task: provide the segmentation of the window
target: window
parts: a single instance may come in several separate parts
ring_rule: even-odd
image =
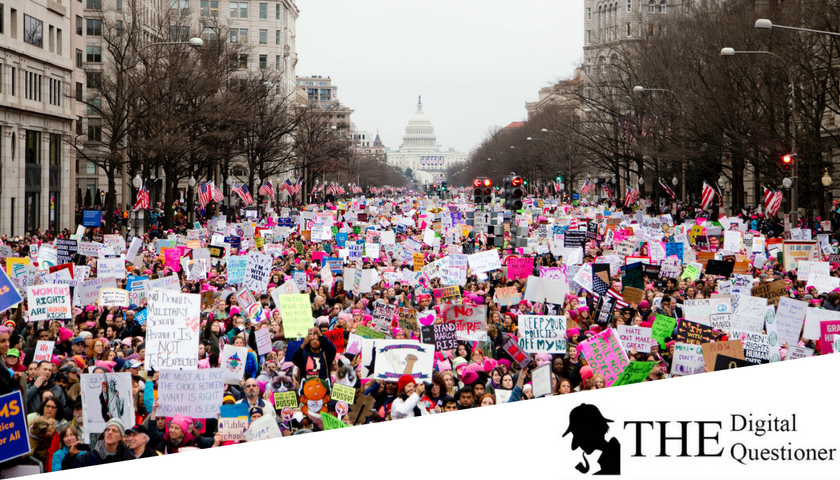
[[[280,5],[279,3],[275,5],[275,12],[276,20],[280,20],[281,18],[281,3]]]
[[[50,165],[57,166],[61,166],[61,135],[57,134],[50,134],[50,141],[49,145],[50,151],[49,153],[50,157]]]
[[[268,30],[266,29],[260,29],[259,32],[259,44],[264,45],[268,44],[267,43],[267,34]]]
[[[101,130],[101,126],[97,124],[93,124],[89,123],[88,125],[87,132],[88,141],[97,142],[101,142],[102,140]],[[91,170],[90,165],[92,165],[89,161],[88,170],[89,171]],[[95,164],[93,169],[95,174]]]
[[[43,48],[43,23],[42,21],[28,15],[24,14],[24,41],[27,43],[40,48]]]
[[[42,75],[32,72],[24,71],[24,97],[29,100],[37,101],[41,101],[41,91]]]
[[[78,16],[76,16],[76,34],[81,36],[82,34],[83,36],[83,21],[82,17]]]
[[[15,94],[16,96],[16,67],[10,67],[10,94],[14,96]]]
[[[648,36],[653,36],[654,34],[654,25],[652,24],[648,24]]]
[[[200,0],[200,15],[203,17],[217,17],[219,9],[219,1]]]
[[[102,32],[102,23],[100,19],[86,18],[86,36],[101,36]]]
[[[281,32],[280,30],[276,30],[275,33],[275,41],[276,45],[281,45]]]
[[[185,26],[170,26],[170,37],[172,41],[181,42],[185,42],[190,38],[190,34],[189,27]]]
[[[83,54],[82,50],[78,49],[76,51],[76,64],[77,68],[83,68]]]
[[[248,19],[248,2],[230,2],[230,18],[239,18]]]
[[[88,89],[97,89],[101,87],[102,72],[88,72],[86,76],[86,83]]]
[[[75,129],[76,135],[81,136],[83,133],[83,122],[81,117],[79,117],[75,122]],[[82,84],[78,84],[76,85],[80,85]]]
[[[100,0],[86,0],[86,9],[90,9],[101,10],[102,1]]]
[[[86,115],[100,115],[101,109],[101,98],[91,98],[86,103]]]
[[[86,62],[91,63],[101,63],[102,59],[101,46],[86,46]]]
[[[248,54],[244,54],[239,56],[239,68],[242,69],[247,69],[248,67]]]
[[[57,55],[61,56],[63,52],[63,42],[62,37],[63,37],[62,33],[62,29],[57,28],[56,31],[56,51]]]
[[[605,57],[601,56],[599,59],[599,67],[600,71],[602,74],[606,73],[606,62]]]
[[[628,12],[632,12],[632,0],[626,0],[626,11]]]
[[[248,29],[231,29],[231,43],[248,43]]]
[[[0,34],[4,34],[4,6],[1,2],[0,5]]]
[[[631,23],[627,21],[626,26],[626,35],[627,37],[631,37],[632,35],[631,27],[632,27]]]
[[[322,102],[326,102],[330,101],[330,90],[328,89],[321,89],[320,92],[320,101]]]
[[[267,15],[268,5],[267,3],[260,3],[259,6],[259,19],[267,19]]]
[[[25,149],[25,163],[30,164],[40,164],[40,149],[41,145],[40,138],[41,140],[40,132],[26,130],[25,135],[26,146]]]
[[[205,27],[202,31],[202,38],[208,41],[214,41],[218,39],[218,32],[216,28],[212,27]]]
[[[588,30],[586,32],[586,43],[589,44],[591,43],[591,32],[592,31]]]
[[[659,6],[659,13],[661,14],[665,14],[667,5],[665,0],[661,0]]]
[[[589,21],[591,20],[591,9],[592,8],[588,7],[586,9],[586,20]]]
[[[275,69],[279,71],[280,69],[281,71],[281,57],[280,55],[276,55],[275,60]]]
[[[189,14],[188,8],[189,4],[189,0],[170,0],[170,14],[176,16],[185,16]]]
[[[267,55],[263,54],[259,55],[259,67],[262,71],[263,70],[267,69]]]
[[[76,82],[76,93],[75,97],[77,101],[83,101],[83,84],[80,82]]]
[[[116,35],[117,37],[121,37],[122,35],[123,25],[123,21],[121,20],[117,20],[116,23]]]
[[[648,7],[648,12],[651,13],[655,13],[656,9],[656,4],[654,0],[649,0]]]
[[[117,0],[116,3],[116,10],[121,11],[122,9],[122,0]]]
[[[56,106],[61,106],[61,80],[49,78],[49,104]]]

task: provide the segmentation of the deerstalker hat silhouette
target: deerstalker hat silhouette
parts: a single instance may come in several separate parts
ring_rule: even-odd
[[[604,418],[599,409],[594,405],[584,403],[574,408],[570,412],[569,421],[569,425],[563,437],[571,433],[581,432],[591,427],[595,424],[599,424],[614,421],[609,419]]]

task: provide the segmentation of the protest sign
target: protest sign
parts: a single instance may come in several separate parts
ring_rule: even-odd
[[[146,288],[150,291],[155,290],[167,290],[174,293],[181,291],[180,281],[178,276],[173,274],[169,276],[148,281],[146,284]]]
[[[159,402],[158,415],[169,417],[180,415],[196,418],[217,418],[224,393],[224,374],[221,368],[212,368],[195,370],[163,369],[159,370],[157,400]]]
[[[398,310],[399,321],[398,319],[399,326],[406,334],[407,336],[411,336],[411,332],[415,334],[415,336],[419,336],[420,330],[417,319],[418,317],[418,310],[405,307],[400,307]]]
[[[473,254],[468,256],[469,268],[475,273],[483,273],[497,269],[501,269],[501,265],[499,256],[499,252],[496,248],[482,252]]]
[[[708,371],[713,371],[715,366],[717,355],[723,355],[744,360],[744,356],[743,345],[740,339],[734,340],[720,341],[705,343],[701,345],[705,366]]]
[[[768,335],[759,333],[733,330],[730,334],[729,338],[738,339],[742,341],[744,350],[745,360],[750,363],[757,364],[769,362],[771,353],[768,339]]]
[[[500,307],[505,307],[515,305],[519,303],[521,299],[521,294],[517,291],[516,287],[506,287],[504,288],[497,288],[495,291],[495,295],[496,301]]]
[[[36,321],[58,319],[60,320],[72,318],[72,306],[70,296],[70,287],[67,285],[40,285],[27,287],[27,299],[29,310],[29,322]]]
[[[535,399],[543,396],[552,396],[552,383],[551,379],[552,375],[551,368],[551,364],[546,364],[532,370],[531,371],[532,392]]]
[[[680,319],[678,323],[677,330],[675,337],[677,342],[685,343],[694,345],[698,345],[712,341],[713,337],[712,328],[709,326],[683,319]]]
[[[664,340],[672,335],[678,319],[659,314],[657,314],[652,325],[651,336],[654,339],[658,341],[661,350],[665,348],[665,344]]]
[[[147,293],[148,303],[145,360],[144,365],[147,370],[167,368],[191,370],[198,368],[198,356],[200,304],[200,294],[186,294],[157,290]]]
[[[57,256],[57,263],[60,264],[72,262],[77,252],[78,246],[77,240],[57,239],[56,240],[55,248]]]
[[[625,301],[631,304],[638,306],[644,297],[644,290],[632,287],[625,287],[623,290],[622,295]]]
[[[420,327],[420,335],[422,343],[426,344],[435,345],[435,351],[456,350],[458,342],[457,343],[456,325],[453,323],[444,323],[425,326]]]
[[[0,397],[0,410],[3,428],[0,431],[0,464],[23,455],[30,453],[30,444],[28,434],[27,422],[22,393],[19,391],[15,391]]]
[[[244,276],[242,284],[251,291],[262,292],[266,292],[271,270],[272,258],[267,255],[261,254],[253,251],[249,251],[247,257],[247,262]]]
[[[529,276],[526,285],[526,289],[523,298],[532,302],[545,303],[549,303],[561,305],[565,302],[565,297],[569,290],[569,286],[563,281],[550,279],[541,277]]]
[[[371,339],[385,339],[385,334],[371,329],[365,326],[361,325],[356,327],[356,334],[364,338]]]
[[[815,262],[819,260],[819,249],[817,245],[817,241],[784,241],[782,249],[783,255],[783,266],[784,270],[789,271],[798,270],[798,261],[811,261]]]
[[[527,278],[533,274],[534,257],[518,258],[512,257],[506,260],[508,271],[507,277],[510,279],[520,279]]]
[[[731,357],[722,354],[717,356],[714,367],[714,371],[718,371],[739,368],[755,365],[748,361]]]
[[[751,289],[751,296],[756,297],[765,298],[769,304],[778,305],[779,303],[779,299],[787,294],[787,286],[783,278],[769,283],[761,283]]]
[[[381,332],[389,331],[393,318],[397,311],[398,306],[389,304],[382,301],[378,301],[373,304],[374,305],[372,317],[373,317],[373,327]]]
[[[296,391],[286,391],[284,392],[274,392],[274,402],[276,411],[286,407],[295,408],[299,407],[298,406],[298,399]]]
[[[537,353],[564,354],[566,351],[566,317],[562,316],[534,315],[519,315],[518,320],[520,334],[519,345],[522,350],[528,353]]]
[[[821,353],[826,354],[835,353],[834,345],[838,339],[840,341],[840,320],[820,321],[820,339]]]
[[[236,255],[238,256],[233,256],[227,259],[227,282],[230,284],[240,284],[244,281],[246,269],[248,261],[247,257]]]
[[[126,279],[125,258],[123,255],[116,255],[103,258],[99,258],[97,261],[97,277],[113,277],[119,279]]]
[[[129,307],[129,292],[123,289],[111,288],[104,288],[99,291],[99,306],[108,306]]]
[[[83,406],[84,434],[98,434],[104,432],[106,423],[113,418],[120,419],[124,425],[131,425],[135,423],[131,373],[117,373],[82,374],[79,381]],[[86,442],[89,438],[79,439]]]
[[[807,283],[806,288],[815,287],[819,293],[829,293],[840,286],[840,278],[827,275],[815,274],[810,274]]]
[[[794,346],[788,346],[788,353],[785,360],[792,360],[804,358],[808,357],[813,356],[815,352],[814,349],[804,347]]]
[[[35,349],[34,355],[31,361],[32,362],[38,363],[42,361],[49,361],[52,359],[53,349],[56,341],[50,341],[38,340]]]
[[[679,375],[692,375],[704,372],[705,364],[701,345],[697,345],[677,342],[675,346],[672,370],[672,374]]]
[[[532,358],[524,352],[521,349],[515,339],[509,336],[503,345],[503,350],[520,365],[521,368],[524,368],[531,364]]]
[[[767,300],[763,298],[739,294],[735,294],[732,301],[733,313],[738,315],[742,315],[764,317],[767,304]]]
[[[414,271],[421,271],[425,264],[424,261],[424,257],[422,253],[413,253],[412,256]]]
[[[651,345],[651,328],[635,326],[619,325],[618,324],[617,331],[622,344],[627,351],[634,350],[643,353],[650,353]]]
[[[223,373],[224,383],[234,385],[239,385],[240,380],[243,378],[249,353],[247,347],[238,347],[231,345],[224,345],[220,362],[220,366]]]
[[[458,286],[447,286],[449,287],[438,288],[434,289],[433,292],[436,304],[439,305],[445,303],[449,303],[455,301],[455,303],[459,303],[461,299],[461,295],[460,290]]]
[[[20,294],[13,284],[5,270],[1,270],[0,273],[0,312],[3,312],[12,307],[18,304],[23,300]]]
[[[296,295],[277,295],[274,300],[279,307],[282,315],[284,331],[286,338],[301,338],[306,336],[308,332],[314,325],[309,295],[305,294],[298,294]]]
[[[790,345],[797,345],[799,341],[808,308],[808,304],[802,301],[794,300],[788,297],[781,297],[775,316],[775,329],[778,340],[778,344],[782,345],[787,342]]]
[[[246,441],[251,442],[268,439],[282,437],[282,433],[277,423],[275,416],[269,415],[265,415],[251,423],[246,433]]]
[[[802,337],[809,340],[816,340],[820,338],[820,325],[822,321],[840,320],[840,312],[821,309],[809,308],[806,313],[806,318]]]
[[[255,332],[255,336],[257,345],[257,352],[259,356],[264,355],[272,351],[272,337],[271,333],[268,328],[261,328]]]
[[[487,306],[483,305],[475,306],[446,304],[435,307],[446,323],[455,323],[457,336],[458,340],[467,341],[487,341],[486,325],[487,319]]]
[[[356,389],[348,386],[337,383],[332,385],[331,400],[340,401],[345,401],[349,405],[354,405]]]
[[[232,418],[228,417],[223,417],[218,420],[218,432],[222,437],[222,442],[231,441],[241,441],[246,439],[246,432],[249,426],[249,421],[247,416],[245,417],[236,417]]]
[[[743,315],[733,314],[730,319],[730,326],[729,331],[735,330],[761,333],[764,328],[765,323],[765,319],[762,315],[761,317],[749,315]]]
[[[433,365],[434,349],[425,346],[419,342],[408,340],[374,340],[375,367],[372,378],[376,380],[384,380],[395,381],[405,374],[410,375],[417,380],[429,381],[434,370]]]
[[[592,368],[594,373],[603,375],[606,381],[606,386],[610,387],[623,370],[629,363],[629,361],[620,340],[611,327],[586,340],[578,344],[578,350]]]
[[[350,427],[348,425],[334,416],[327,413],[320,414],[324,425],[324,430],[326,431]]]
[[[711,326],[711,315],[732,314],[732,301],[728,298],[709,298],[711,299],[689,300],[684,301],[682,308],[686,319],[699,323],[703,325]]]
[[[631,361],[618,377],[616,379],[612,386],[617,386],[634,384],[643,382],[648,378],[656,364],[656,362],[639,361]]]

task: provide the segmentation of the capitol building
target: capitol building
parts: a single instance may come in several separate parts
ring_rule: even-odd
[[[466,162],[468,154],[458,152],[451,148],[447,151],[442,151],[439,146],[429,117],[423,113],[422,104],[418,96],[417,110],[410,118],[406,127],[402,145],[397,151],[385,150],[387,163],[404,171],[409,168],[420,185],[444,181],[446,177],[446,170],[449,166],[461,162]]]

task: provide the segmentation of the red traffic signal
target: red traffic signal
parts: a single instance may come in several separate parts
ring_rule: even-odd
[[[792,155],[784,155],[782,158],[782,163],[788,165],[792,163],[793,159]]]
[[[473,183],[474,187],[478,188],[479,187],[480,187],[482,182],[481,181],[480,179],[475,179]]]
[[[489,187],[492,186],[492,181],[489,179],[485,179],[484,181],[484,185],[485,187]]]
[[[522,178],[518,176],[515,176],[511,181],[512,186],[517,187],[522,185]]]

